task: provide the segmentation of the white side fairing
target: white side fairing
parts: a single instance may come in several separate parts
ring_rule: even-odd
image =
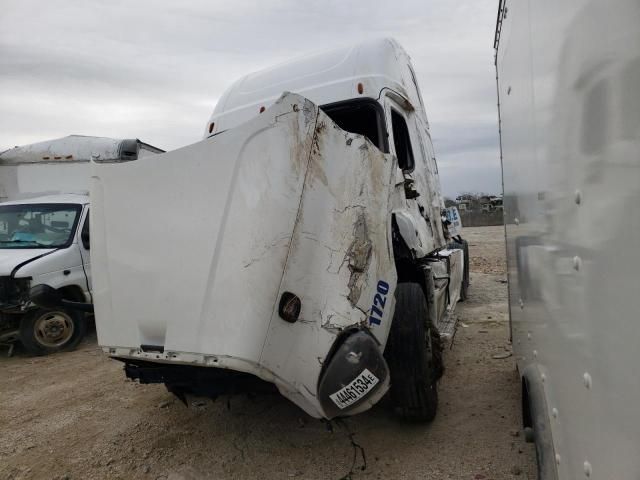
[[[387,283],[392,293],[396,282],[390,235],[390,180],[397,167],[394,157],[382,153],[363,137],[344,132],[311,102],[295,94],[285,94],[276,104],[251,121],[190,146],[147,159],[121,163],[93,163],[92,259],[94,274],[94,295],[99,343],[115,356],[166,362],[198,364],[249,372],[276,384],[282,393],[315,417],[324,415],[317,399],[317,383],[324,360],[339,332],[350,325],[366,325],[384,346],[390,323],[393,295],[388,296],[386,306],[378,316],[370,315],[379,280]],[[286,323],[277,312],[282,292],[292,292],[301,299],[302,309],[298,322]],[[142,345],[163,346],[163,353],[144,353]],[[131,204],[132,191],[144,191]]]

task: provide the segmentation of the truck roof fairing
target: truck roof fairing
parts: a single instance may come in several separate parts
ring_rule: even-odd
[[[290,61],[244,76],[231,85],[222,95],[205,127],[204,137],[235,127],[258,115],[276,101],[284,91],[293,92],[302,95],[318,105],[356,98],[368,97],[377,99],[385,88],[394,91],[415,109],[424,109],[409,55],[393,38],[382,38],[357,45],[319,52]]]

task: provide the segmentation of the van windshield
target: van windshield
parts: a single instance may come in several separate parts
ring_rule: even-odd
[[[0,249],[64,248],[72,243],[75,230],[80,214],[81,206],[73,204],[19,204],[15,205],[0,205]]]

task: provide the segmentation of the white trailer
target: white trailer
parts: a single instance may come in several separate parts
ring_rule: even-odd
[[[0,153],[0,345],[8,346],[10,354],[14,343],[19,340],[32,354],[45,354],[75,347],[82,338],[85,331],[84,313],[63,307],[38,308],[29,299],[30,286],[45,285],[52,287],[64,300],[83,303],[91,301],[91,271],[89,255],[89,179],[91,158],[118,161],[141,157],[163,151],[136,140],[122,140],[74,135],[62,138],[14,148]]]
[[[94,161],[92,225],[95,311],[99,343],[110,356],[124,362],[127,375],[144,383],[161,382],[181,398],[243,391],[255,377],[264,388],[274,384],[281,393],[314,417],[331,418],[358,413],[370,408],[391,388],[395,408],[406,418],[429,421],[436,413],[438,379],[442,371],[439,335],[464,286],[464,242],[452,243],[442,219],[444,209],[426,114],[408,55],[394,40],[383,40],[311,56],[241,78],[223,95],[206,127],[203,141],[148,159],[125,162]]]
[[[524,426],[535,443],[540,479],[640,479],[640,422],[636,408],[640,401],[640,383],[637,366],[640,338],[638,273],[640,269],[640,222],[634,206],[640,203],[640,7],[638,0],[500,1],[495,41],[499,100],[512,340],[522,381]]]

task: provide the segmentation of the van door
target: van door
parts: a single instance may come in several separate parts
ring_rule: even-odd
[[[399,208],[410,217],[415,228],[422,251],[415,253],[422,257],[437,248],[431,223],[428,219],[429,192],[426,186],[426,166],[424,160],[424,148],[415,130],[415,121],[411,117],[411,113],[390,97],[385,98],[385,113],[389,127],[391,152],[398,158],[398,171],[396,177],[396,188],[400,188],[404,185],[406,203]]]

